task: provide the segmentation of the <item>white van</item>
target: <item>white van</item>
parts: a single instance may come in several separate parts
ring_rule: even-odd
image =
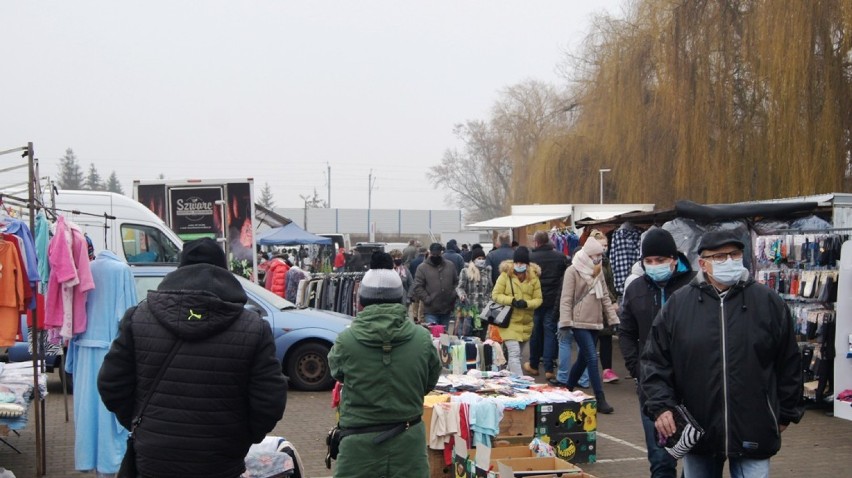
[[[178,262],[183,243],[174,232],[155,214],[142,204],[124,195],[108,192],[96,191],[60,190],[55,197],[57,212],[78,225],[91,238],[96,253],[105,249],[113,251],[120,258],[129,263],[147,263]],[[115,219],[105,218],[104,214],[115,217]],[[77,214],[67,211],[77,211],[84,214]]]

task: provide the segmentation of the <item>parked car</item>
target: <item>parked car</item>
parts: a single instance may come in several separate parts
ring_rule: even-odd
[[[248,297],[246,307],[254,310],[270,323],[276,347],[276,357],[281,362],[285,374],[289,376],[291,386],[297,389],[309,391],[327,390],[332,388],[334,383],[328,363],[327,355],[338,334],[351,324],[352,317],[339,313],[308,308],[299,310],[294,304],[239,275],[235,275],[242,285]],[[147,265],[132,265],[131,268],[136,281],[137,294],[140,300],[146,297],[149,290],[155,290],[166,274],[175,269],[175,266]]]

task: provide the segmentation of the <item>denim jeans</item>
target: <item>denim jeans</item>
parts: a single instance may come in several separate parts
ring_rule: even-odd
[[[514,340],[506,340],[504,343],[506,347],[507,355],[507,368],[514,376],[523,376],[523,371],[521,366],[522,348],[529,342],[521,342]]]
[[[721,478],[723,473],[725,458],[721,457],[688,454],[683,458],[684,472],[684,478]],[[770,469],[769,463],[769,459],[760,459],[730,458],[729,469],[731,478],[768,478]]]
[[[555,356],[557,352],[557,339],[556,335],[557,327],[557,322],[555,319],[555,311],[553,307],[540,307],[534,311],[534,321],[532,334],[529,341],[530,353],[529,361],[532,369],[538,369],[541,360],[543,362],[545,371],[549,373],[553,371]]]
[[[560,337],[557,333],[558,343],[558,368],[556,378],[557,381],[563,384],[567,384],[571,365],[571,361],[573,333],[569,327]],[[589,380],[587,368],[578,382],[587,386]]]
[[[598,331],[585,329],[573,328],[573,334],[579,349],[578,358],[572,367],[567,382],[569,388],[573,388],[577,386],[579,380],[583,373],[584,369],[588,369],[589,376],[592,388],[596,396],[603,393],[602,381],[598,366],[598,358],[596,344],[597,335]]]
[[[640,413],[645,436],[648,460],[650,465],[651,478],[677,478],[677,461],[662,447],[658,445],[656,441],[654,421],[650,418],[642,411],[643,405],[640,400]]]
[[[452,316],[450,313],[444,314],[433,314],[425,313],[425,320],[427,324],[434,324],[443,325],[446,333],[449,322]]]

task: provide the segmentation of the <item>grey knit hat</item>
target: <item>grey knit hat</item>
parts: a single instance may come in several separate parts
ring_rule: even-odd
[[[403,285],[398,273],[396,271],[387,269],[371,269],[366,272],[360,284],[359,291],[359,298],[361,305],[365,306],[384,303],[401,303],[403,296]]]

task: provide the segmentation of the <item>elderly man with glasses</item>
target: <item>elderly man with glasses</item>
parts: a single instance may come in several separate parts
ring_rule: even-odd
[[[795,338],[794,323],[784,302],[776,292],[754,281],[743,264],[744,243],[731,231],[714,231],[703,234],[698,247],[700,269],[692,282],[672,295],[654,321],[641,360],[641,388],[646,397],[644,411],[654,421],[658,435],[665,438],[674,435],[678,429],[673,412],[678,405],[685,406],[705,433],[683,458],[685,478],[721,478],[726,459],[732,478],[757,478],[769,476],[769,459],[780,450],[781,434],[788,425],[799,421],[803,412],[801,405],[802,389],[801,357]]]

